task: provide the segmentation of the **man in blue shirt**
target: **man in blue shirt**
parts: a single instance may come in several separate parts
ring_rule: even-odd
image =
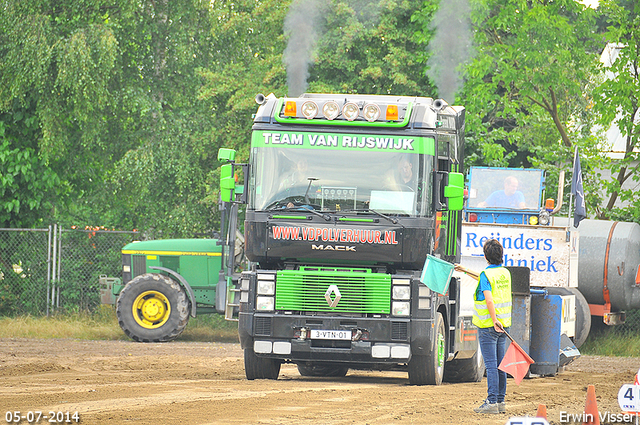
[[[518,188],[518,180],[513,176],[508,176],[504,182],[504,190],[499,190],[492,193],[485,201],[478,204],[479,208],[490,207],[519,209],[526,208],[523,192],[517,190]]]

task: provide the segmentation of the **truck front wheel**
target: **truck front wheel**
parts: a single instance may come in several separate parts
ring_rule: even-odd
[[[437,313],[435,320],[435,331],[434,336],[430,350],[431,354],[427,355],[413,355],[408,365],[409,382],[414,385],[441,385],[444,373],[444,364],[448,356],[444,320],[441,313]]]
[[[248,380],[261,379],[277,379],[281,368],[281,362],[278,360],[268,358],[258,357],[253,350],[253,348],[245,348],[244,353],[245,375]]]
[[[184,289],[176,282],[168,276],[152,273],[148,273],[136,277],[127,284],[118,297],[116,308],[116,312],[120,326],[129,337],[138,342],[165,342],[170,341],[178,337],[186,327],[189,317],[189,303]]]

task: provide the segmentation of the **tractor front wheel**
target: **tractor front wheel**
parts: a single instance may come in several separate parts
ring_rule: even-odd
[[[138,342],[163,342],[170,341],[178,337],[187,325],[189,317],[189,302],[183,288],[175,281],[167,276],[154,273],[148,273],[136,277],[127,284],[118,297],[116,311],[120,326],[129,337]]]

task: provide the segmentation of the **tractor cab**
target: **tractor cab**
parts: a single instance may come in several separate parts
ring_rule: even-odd
[[[541,207],[541,202],[545,185],[543,170],[535,169],[501,168],[483,167],[471,167],[468,177],[468,195],[465,212],[465,221],[473,223],[548,225],[550,221],[550,214],[554,208],[554,200],[549,200]]]

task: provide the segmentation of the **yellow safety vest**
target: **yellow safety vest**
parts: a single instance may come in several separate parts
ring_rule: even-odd
[[[491,285],[492,291],[492,296],[496,313],[496,317],[505,328],[511,326],[512,297],[511,292],[511,275],[508,269],[500,267],[484,269],[484,272]],[[474,293],[474,315],[472,321],[473,324],[480,328],[486,328],[493,327],[493,323],[487,306],[486,299],[482,300],[477,300],[477,295],[478,287]]]

